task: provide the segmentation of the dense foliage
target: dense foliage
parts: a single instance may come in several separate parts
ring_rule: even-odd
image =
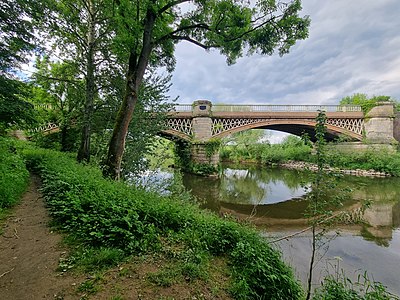
[[[275,144],[261,143],[250,145],[246,148],[239,145],[230,145],[224,146],[220,153],[221,159],[224,160],[237,162],[242,161],[251,161],[264,164],[277,164],[289,161],[302,161],[316,163],[316,156],[313,154],[311,145],[305,143],[300,139],[293,136],[289,137],[280,144]],[[330,147],[325,156],[325,163],[329,166],[344,169],[353,169],[374,170],[387,173],[393,176],[400,176],[400,152],[395,152],[370,150],[361,152],[340,152]]]
[[[39,173],[43,181],[43,192],[55,224],[81,242],[87,247],[120,249],[125,255],[150,251],[174,251],[173,256],[190,264],[190,268],[200,268],[200,264],[214,256],[227,257],[232,272],[233,280],[231,292],[238,299],[257,299],[261,297],[268,299],[300,299],[302,295],[301,287],[295,280],[291,271],[282,261],[279,252],[270,248],[257,232],[231,221],[223,220],[217,216],[200,210],[197,206],[192,205],[174,196],[166,197],[136,189],[119,182],[113,182],[103,179],[99,170],[76,164],[73,159],[54,151],[37,149],[27,149],[24,153],[30,169]]]
[[[220,153],[222,160],[226,160],[238,162],[239,161],[254,161],[267,164],[275,164],[291,160],[304,160],[310,158],[312,147],[304,143],[301,139],[294,136],[289,136],[280,144],[258,143],[251,144],[244,146],[240,144],[232,145],[228,145],[223,148]]]
[[[331,151],[327,154],[326,159],[327,164],[334,167],[345,169],[361,169],[368,170],[372,169],[377,171],[384,172],[388,173],[394,176],[400,176],[400,153],[398,152],[394,153],[385,151],[377,151],[372,150],[363,152],[344,153],[333,151]]]
[[[390,96],[386,96],[382,95],[369,97],[368,96],[367,94],[357,93],[351,96],[347,96],[341,99],[340,104],[341,105],[360,105],[364,113],[368,113],[373,107],[377,105],[378,102],[384,102],[393,101]],[[398,107],[398,103],[396,102],[395,101],[396,107]]]
[[[0,102],[0,134],[4,134],[5,130],[12,125],[17,125],[22,128],[35,122],[33,106],[26,102],[26,87],[24,83],[16,80],[13,68],[19,67],[21,63],[27,62],[27,56],[31,51],[35,49],[34,23],[43,16],[40,8],[42,5],[42,1],[21,0],[5,0],[0,2]]]
[[[0,135],[4,135],[7,129],[14,127],[21,129],[26,128],[36,123],[36,112],[32,104],[26,101],[27,95],[27,88],[25,84],[17,80],[0,75]]]
[[[28,185],[29,174],[26,168],[23,160],[18,154],[13,142],[9,139],[0,137],[0,210],[0,214],[6,208],[8,208],[18,202]]]

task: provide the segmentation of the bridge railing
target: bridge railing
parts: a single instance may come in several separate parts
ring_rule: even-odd
[[[361,106],[353,105],[221,105],[215,104],[217,105],[212,105],[212,111],[217,112],[315,112],[319,111],[332,112],[361,112]],[[192,104],[180,104],[174,106],[174,110],[178,112],[188,112],[192,111]]]
[[[361,106],[351,106],[329,105],[212,105],[212,111],[219,112],[315,112],[319,111],[332,112],[356,112],[361,111]]]
[[[179,112],[191,112],[192,110],[192,104],[177,104],[175,105],[174,106],[174,111]]]

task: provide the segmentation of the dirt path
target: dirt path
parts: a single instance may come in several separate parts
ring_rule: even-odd
[[[40,194],[37,189],[40,184],[38,177],[33,176],[28,190],[25,194],[21,202],[9,217],[4,225],[3,233],[0,237],[0,300],[48,299],[64,299],[64,293],[73,286],[74,282],[73,278],[69,276],[63,276],[56,272],[60,256],[64,254],[64,249],[60,246],[61,236],[51,231],[48,226],[49,218]]]
[[[147,279],[149,274],[160,271],[167,262],[160,259],[134,260],[124,263],[104,272],[98,283],[88,274],[74,275],[69,272],[61,273],[57,271],[60,256],[66,256],[65,250],[60,244],[62,237],[58,234],[52,232],[48,225],[50,219],[38,189],[40,182],[38,177],[32,176],[30,185],[21,202],[14,210],[5,223],[3,233],[0,237],[0,300],[28,300],[52,299],[61,300],[94,299],[98,300],[113,299],[142,300],[165,299],[230,299],[225,290],[218,287],[226,285],[224,274],[213,286],[219,289],[214,291],[209,284],[202,281],[189,282],[185,281],[175,283],[170,286],[156,285]],[[84,282],[88,283],[86,289],[78,292],[78,288]],[[92,287],[89,285],[91,281],[95,283]]]

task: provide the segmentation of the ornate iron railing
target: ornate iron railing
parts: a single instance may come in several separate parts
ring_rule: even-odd
[[[36,132],[46,132],[54,129],[58,129],[59,125],[54,123],[48,123],[46,124],[45,124],[36,128],[33,130],[31,131]]]
[[[315,112],[319,111],[332,112],[362,112],[361,106],[353,105],[222,105],[216,104],[212,106],[211,110],[215,112]],[[189,112],[193,109],[191,104],[178,104],[174,106],[174,111],[181,112]]]
[[[192,105],[190,104],[176,104],[175,106],[174,104],[174,108],[173,110],[177,112],[191,112],[192,110]]]

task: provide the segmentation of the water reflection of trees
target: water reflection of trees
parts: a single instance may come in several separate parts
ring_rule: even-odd
[[[219,213],[231,213],[239,217],[247,217],[251,215],[257,218],[257,225],[276,225],[281,227],[290,226],[292,230],[296,226],[304,227],[304,211],[307,205],[306,201],[302,199],[286,199],[282,198],[279,203],[268,204],[265,199],[271,196],[272,190],[283,184],[293,192],[301,188],[304,182],[308,183],[311,177],[308,173],[290,170],[265,168],[251,165],[230,165],[225,167],[220,178],[210,178],[188,175],[184,176],[184,183],[187,188],[191,189],[196,196],[205,201],[203,206]],[[369,200],[372,204],[365,210],[363,218],[364,223],[347,229],[356,230],[356,234],[361,234],[365,239],[373,241],[382,246],[387,246],[392,238],[392,229],[400,227],[400,178],[370,178],[345,176],[340,179],[338,189],[351,187],[353,199],[346,202],[342,210],[350,210],[354,206],[360,207],[359,200]]]
[[[266,204],[273,188],[282,190],[282,197],[285,194],[283,190],[288,190],[292,193],[303,194],[302,183],[310,182],[309,173],[296,171],[271,168],[261,168],[257,166],[245,166],[229,165],[229,168],[224,169],[221,177],[220,196],[221,201],[240,204],[252,204],[250,205]],[[282,198],[278,201],[283,201],[291,199]]]
[[[341,184],[349,187],[353,189],[353,198],[361,200],[370,199],[376,202],[395,202],[400,201],[400,182],[399,178],[371,178],[363,177],[347,176],[343,178],[343,179]]]

